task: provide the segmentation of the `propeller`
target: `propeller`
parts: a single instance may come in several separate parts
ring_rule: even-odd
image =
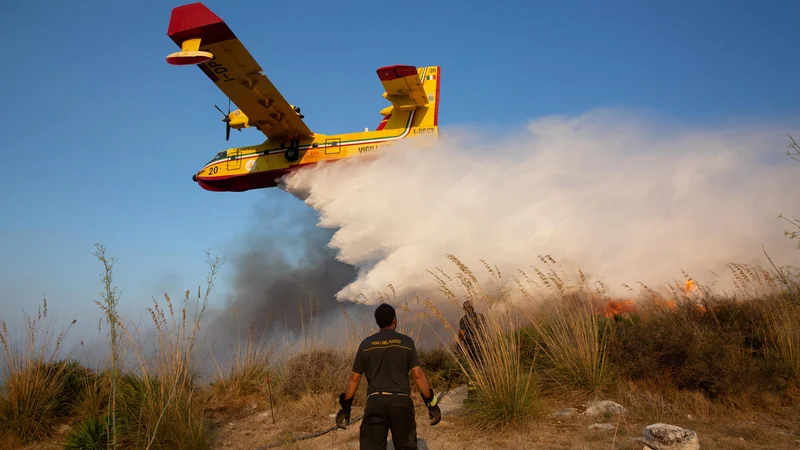
[[[229,140],[231,127],[230,126],[230,111],[231,103],[229,98],[229,102],[228,113],[226,114],[215,104],[216,109],[221,112],[224,116],[222,120],[222,122],[226,123],[226,141],[228,141]]]

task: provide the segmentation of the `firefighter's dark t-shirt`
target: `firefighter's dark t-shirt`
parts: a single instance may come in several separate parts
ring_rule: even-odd
[[[353,364],[352,371],[358,374],[366,374],[368,385],[368,394],[378,391],[385,392],[410,394],[410,388],[408,374],[410,370],[421,365],[418,356],[414,341],[410,337],[387,328],[363,340],[360,345]]]

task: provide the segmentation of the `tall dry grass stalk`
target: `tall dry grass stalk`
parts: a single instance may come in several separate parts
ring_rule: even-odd
[[[0,342],[2,346],[5,365],[2,388],[0,392],[0,433],[5,434],[8,441],[24,444],[50,436],[57,419],[63,415],[67,405],[72,399],[67,397],[65,387],[74,365],[59,359],[66,334],[75,320],[64,330],[57,334],[47,321],[47,302],[45,298],[36,315],[32,317],[24,313],[24,340],[20,343],[15,340],[9,331],[6,319],[0,320]]]
[[[770,348],[771,356],[790,368],[794,378],[800,383],[800,307],[782,298],[777,298],[773,307],[769,308],[765,311],[768,344]]]
[[[205,295],[198,286],[196,298],[192,301],[190,291],[186,291],[182,304],[174,304],[169,295],[165,294],[163,305],[153,299],[153,307],[148,309],[153,327],[144,339],[135,324],[126,325],[119,321],[115,324],[125,337],[136,365],[121,378],[115,397],[118,411],[118,443],[124,443],[125,448],[152,448],[200,449],[209,447],[210,435],[205,422],[203,398],[196,393],[198,376],[194,361],[194,349],[197,342],[200,326],[221,262],[218,257],[214,258],[206,251],[209,268]]]
[[[609,322],[598,314],[597,305],[605,302],[607,290],[601,282],[592,287],[582,271],[577,268],[577,280],[573,279],[564,273],[559,275],[552,267],[546,272],[534,267],[536,278],[532,278],[520,270],[521,279],[517,279],[517,286],[524,299],[535,308],[535,313],[525,312],[532,326],[524,330],[542,352],[544,372],[549,380],[566,389],[596,392],[604,390],[614,378],[612,367],[609,359],[610,333]],[[544,256],[539,259],[544,263],[551,266],[557,264],[550,256]]]
[[[564,388],[571,390],[581,390],[589,392],[599,392],[606,388],[613,379],[613,373],[609,358],[609,340],[610,330],[609,323],[597,314],[585,294],[575,294],[562,297],[559,302],[549,305],[538,317],[532,318],[532,326],[535,331],[534,340],[538,342],[541,350],[549,363],[546,371],[548,378]]]
[[[236,328],[237,336],[236,345],[232,352],[233,357],[229,359],[227,370],[223,368],[212,354],[217,371],[212,388],[217,397],[223,399],[232,399],[244,397],[264,391],[270,381],[271,373],[270,366],[273,353],[277,344],[274,342],[270,345],[265,341],[264,334],[260,337],[255,336],[255,330],[252,324],[248,325],[244,341],[243,342],[240,333],[238,310],[234,310],[236,321]]]
[[[104,313],[109,328],[110,348],[111,346],[110,390],[108,410],[111,418],[110,440],[113,448],[118,448],[118,433],[116,417],[117,407],[116,403],[117,397],[117,388],[119,377],[119,345],[117,333],[117,327],[119,320],[116,308],[119,300],[117,288],[113,284],[113,267],[117,258],[107,258],[106,249],[102,244],[96,243],[93,254],[103,265],[103,271],[101,277],[104,290],[101,294],[102,302],[95,302]]]
[[[484,320],[477,319],[479,331],[476,336],[475,347],[478,351],[471,351],[465,346],[446,347],[458,364],[475,393],[474,401],[468,401],[468,409],[477,426],[489,428],[521,425],[536,413],[538,394],[538,384],[533,363],[524,364],[522,358],[522,335],[516,332],[520,325],[521,314],[513,306],[508,296],[510,292],[504,287],[501,272],[482,261],[493,279],[493,288],[485,290],[473,272],[453,255],[448,255],[448,259],[456,265],[459,270],[452,277],[440,270],[433,274],[445,299],[460,309],[465,301],[471,301],[477,313],[483,315]],[[449,336],[440,336],[444,342],[459,340],[459,325],[452,326],[435,302],[427,301],[426,306],[437,317]]]
[[[800,272],[794,268],[773,266],[774,271],[768,271],[760,267],[754,267],[738,264],[728,264],[733,273],[736,284],[737,293],[743,298],[758,302],[761,307],[768,355],[790,370],[795,380],[800,384]]]

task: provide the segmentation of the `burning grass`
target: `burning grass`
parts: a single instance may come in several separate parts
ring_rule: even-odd
[[[555,271],[552,258],[540,259],[552,268],[530,276],[522,272],[508,283],[497,268],[483,263],[491,282],[482,284],[471,269],[451,255],[456,273],[432,272],[439,284],[441,298],[419,302],[423,312],[393,298],[382,299],[397,306],[402,331],[417,339],[427,318],[439,319],[442,347],[419,350],[423,366],[438,393],[467,381],[475,390],[466,404],[469,424],[485,429],[522,428],[557,399],[611,396],[658,417],[671,417],[686,409],[703,418],[729,407],[742,411],[797,405],[800,398],[800,294],[797,271],[729,266],[737,282],[735,292],[717,293],[689,278],[660,295],[645,285],[637,298],[611,298],[602,284],[591,284],[579,270],[574,279]],[[70,423],[70,433],[56,440],[68,448],[114,447],[137,448],[211,448],[214,444],[214,408],[229,409],[254,402],[270,407],[271,421],[299,432],[326,419],[335,410],[334,399],[344,386],[357,342],[376,330],[369,316],[359,322],[348,317],[347,345],[333,345],[328,337],[305,336],[299,348],[276,359],[274,342],[267,342],[248,326],[244,339],[238,338],[225,366],[218,364],[209,387],[203,386],[195,357],[199,326],[219,262],[209,258],[211,269],[205,294],[175,302],[168,296],[148,310],[152,321],[146,333],[117,317],[110,260],[98,253],[104,263],[105,298],[101,305],[114,329],[108,360],[96,370],[60,358],[65,330],[57,335],[47,324],[47,302],[35,317],[26,317],[24,339],[15,340],[3,320],[0,335],[6,371],[0,395],[0,431],[4,448],[52,438],[58,424]],[[485,319],[484,332],[478,336],[476,356],[458,344],[460,313],[453,314],[446,309],[460,308],[467,299]],[[366,386],[362,382],[354,406],[363,406]]]

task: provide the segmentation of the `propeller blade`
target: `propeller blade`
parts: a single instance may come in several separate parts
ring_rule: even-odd
[[[226,122],[226,141],[228,141],[230,136],[230,131],[231,129],[229,121],[227,124]]]
[[[215,108],[221,113],[223,114],[222,122],[230,122],[230,120],[231,120],[229,116],[230,112],[226,115],[215,103]]]

